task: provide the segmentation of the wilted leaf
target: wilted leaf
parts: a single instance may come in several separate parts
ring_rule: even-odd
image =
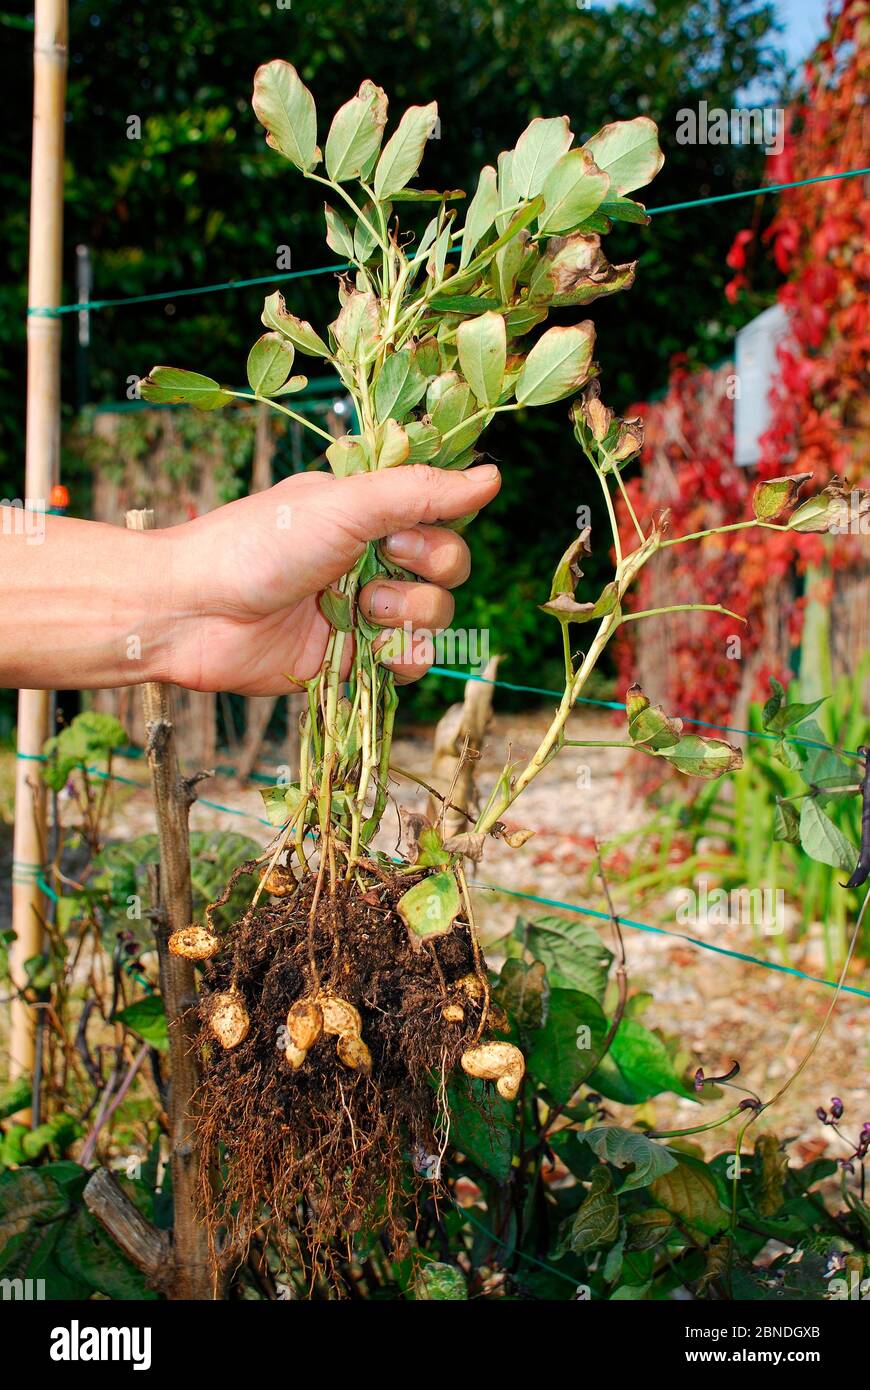
[[[516,399],[523,406],[537,406],[559,400],[581,386],[587,378],[591,364],[594,339],[594,326],[589,320],[572,327],[554,327],[545,332],[529,353],[517,382]]]
[[[328,358],[332,356],[327,345],[309,323],[288,312],[282,294],[278,290],[266,298],[261,319],[266,327],[283,335],[300,351],[308,355]]]
[[[348,297],[333,327],[336,340],[349,359],[355,359],[370,349],[376,341],[379,331],[379,317],[376,297],[370,292],[363,293],[355,290]]]
[[[252,104],[256,115],[267,131],[267,143],[281,153],[303,171],[310,171],[319,162],[320,154],[316,144],[316,112],[313,96],[302,82],[293,66],[283,60],[274,60],[256,69]]]
[[[344,477],[368,471],[369,463],[366,443],[361,437],[345,435],[338,438],[326,449],[326,457],[335,476]]]
[[[704,779],[714,779],[730,771],[737,770],[743,765],[743,753],[726,741],[695,735],[683,735],[675,745],[658,750],[658,754],[666,759],[678,770],[686,775]]]
[[[836,534],[847,534],[860,529],[862,519],[870,514],[870,494],[854,487],[848,492],[834,479],[817,496],[808,498],[791,516],[787,524],[789,529],[803,533],[813,533],[830,532]]]
[[[454,873],[445,871],[427,876],[404,893],[397,903],[397,910],[408,928],[412,945],[419,950],[424,939],[449,933],[463,908]]]
[[[410,442],[406,431],[395,419],[389,418],[381,428],[381,440],[377,460],[378,470],[397,466],[408,460],[410,449]]]
[[[664,158],[658,143],[658,132],[655,122],[648,117],[639,116],[631,120],[607,124],[585,144],[584,149],[590,153],[600,169],[609,175],[614,191],[621,196],[649,183],[663,166]]]
[[[666,1237],[673,1227],[673,1220],[668,1212],[660,1208],[653,1207],[630,1213],[627,1219],[626,1249],[630,1251],[642,1251],[652,1249]]]
[[[327,171],[332,180],[339,183],[359,176],[379,149],[387,117],[388,100],[384,90],[367,78],[361,84],[358,93],[338,110],[331,124],[324,151]]]
[[[689,1226],[709,1236],[717,1235],[728,1225],[729,1215],[720,1205],[718,1191],[714,1178],[701,1164],[680,1157],[674,1169],[653,1181],[650,1191],[657,1204]]]
[[[765,521],[772,521],[793,505],[803,484],[814,476],[810,471],[794,475],[789,475],[761,481],[755,487],[752,497],[752,505],[754,514],[757,519]]]

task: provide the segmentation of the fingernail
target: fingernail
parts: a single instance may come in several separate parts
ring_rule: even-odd
[[[394,617],[399,613],[401,606],[397,591],[390,586],[379,584],[373,590],[368,602],[368,607],[372,617],[379,620]]]
[[[416,530],[409,530],[396,533],[386,538],[384,549],[396,559],[408,561],[419,558],[423,551],[425,543],[423,534]]]
[[[500,474],[498,466],[494,464],[485,464],[476,466],[466,471],[464,476],[475,481],[485,482],[498,478]]]

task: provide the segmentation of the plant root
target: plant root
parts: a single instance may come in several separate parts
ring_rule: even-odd
[[[243,1260],[253,1234],[266,1223],[281,1258],[298,1260],[303,1250],[313,1278],[331,1274],[337,1261],[348,1257],[356,1232],[382,1232],[395,1250],[405,1248],[409,1217],[424,1181],[431,1194],[432,1173],[414,1175],[408,1155],[438,1153],[443,1126],[444,1084],[480,1033],[489,993],[471,928],[460,918],[451,933],[416,950],[395,906],[415,875],[379,873],[374,882],[339,881],[331,893],[322,893],[322,877],[304,876],[296,893],[252,908],[224,935],[222,952],[208,966],[200,1001],[204,1080],[198,1096],[198,1133],[205,1152],[220,1154],[220,1173],[204,1178],[202,1198],[214,1258]],[[230,995],[249,1023],[229,1030],[231,1046],[220,1044],[213,1020]]]

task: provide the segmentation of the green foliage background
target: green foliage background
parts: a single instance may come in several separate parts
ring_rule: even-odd
[[[771,4],[756,0],[662,0],[579,9],[573,0],[412,0],[397,6],[389,0],[292,0],[292,8],[243,0],[202,8],[159,0],[138,8],[114,0],[71,0],[64,298],[74,298],[75,246],[91,247],[97,298],[265,275],[275,269],[278,246],[290,246],[293,270],[331,263],[319,205],[267,149],[249,106],[253,69],[273,56],[291,59],[325,111],[333,111],[369,75],[388,90],[394,119],[406,105],[438,98],[442,131],[426,152],[424,185],[473,188],[478,168],[509,146],[534,115],[566,113],[580,142],[608,121],[646,113],[659,122],[666,163],[649,196],[651,206],[755,186],[764,174],[760,147],[676,145],[676,112],[700,101],[730,109],[741,89],[776,96],[785,81]],[[490,627],[492,648],[514,658],[502,668],[505,679],[552,685],[560,667],[547,625],[536,621],[541,584],[574,528],[578,504],[598,505],[587,486],[562,406],[492,425],[488,448],[504,468],[504,493],[471,531],[476,571],[458,606],[457,625]],[[627,295],[593,305],[606,400],[620,411],[663,385],[675,351],[709,362],[725,354],[741,314],[723,301],[726,253],[739,219],[713,208],[656,217],[649,228],[616,228],[607,241],[612,262],[641,257],[637,284]],[[121,401],[129,378],[166,359],[195,369],[204,359],[215,376],[239,381],[251,333],[258,330],[263,288],[98,312],[92,317],[91,400]],[[21,494],[32,30],[18,16],[0,15],[3,85],[9,110],[0,217],[6,274],[0,287],[0,493]],[[326,276],[283,286],[290,309],[322,326],[334,316],[335,280]],[[71,414],[75,405],[75,327],[69,318],[64,332],[65,402]],[[73,511],[86,512],[87,488],[83,465],[67,460]],[[456,695],[429,682],[420,709]],[[142,139],[127,139],[130,116],[141,117]]]

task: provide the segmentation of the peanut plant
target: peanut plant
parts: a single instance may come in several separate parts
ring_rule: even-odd
[[[660,549],[707,536],[667,536],[667,514],[635,525],[637,545],[622,546],[612,500],[643,441],[641,422],[618,417],[602,402],[590,320],[547,325],[548,317],[631,287],[637,263],[610,265],[600,243],[614,222],[647,223],[645,209],[629,195],[650,181],[663,164],[655,124],[645,116],[608,125],[578,147],[566,117],[535,118],[510,150],[482,169],[460,230],[455,223],[462,192],[412,186],[437,119],[437,104],[409,107],[385,143],[388,98],[371,79],[335,114],[320,152],[314,99],[289,63],[273,60],[255,73],[253,105],[271,147],[308,181],[327,189],[326,242],[348,265],[339,282],[339,313],[324,335],[290,311],[278,291],[264,301],[262,334],[247,356],[248,391],[233,390],[200,373],[158,365],[141,385],[146,401],[216,410],[241,399],[263,402],[323,438],[328,465],[338,477],[416,463],[461,470],[474,462],[482,434],[496,416],[571,400],[576,441],[601,488],[612,529],[614,576],[594,598],[576,598],[591,532],[584,529],[564,552],[541,608],[559,624],[564,654],[565,692],[540,745],[524,763],[508,762],[466,831],[445,840],[437,823],[422,828],[413,863],[398,863],[373,846],[389,797],[390,761],[397,697],[390,665],[403,634],[387,637],[358,610],[357,594],[376,574],[404,575],[371,543],[355,566],[318,600],[331,629],[320,670],[307,680],[298,779],[263,793],[277,835],[248,913],[225,935],[207,921],[178,934],[172,949],[207,963],[203,1005],[207,1064],[202,1142],[223,1145],[231,1170],[219,1219],[242,1247],[264,1201],[276,1215],[308,1208],[310,1241],[354,1227],[362,1208],[396,1211],[405,1148],[436,1151],[446,1106],[446,1079],[459,1063],[471,1077],[494,1081],[501,1099],[513,1101],[523,1082],[524,1057],[513,1043],[482,1039],[500,1020],[475,933],[463,859],[480,859],[489,836],[520,848],[531,832],[509,831],[502,819],[528,785],[566,744],[569,714],[619,625],[651,614],[622,611],[625,592]],[[627,694],[627,737],[610,741],[665,760],[683,774],[712,779],[740,765],[740,753],[725,741],[688,733],[634,685]],[[801,477],[767,480],[756,488],[753,517],[735,528],[823,530],[853,504],[838,485],[798,505]],[[322,360],[337,374],[355,407],[356,430],[336,440],[286,403],[308,383],[295,369],[298,354]],[[405,229],[405,205],[431,213],[414,238]],[[699,608],[730,612],[719,605],[680,605],[660,611]],[[574,652],[577,627],[584,628],[583,655]],[[340,674],[351,653],[347,695]],[[314,1149],[322,1155],[315,1174],[307,1157]],[[286,1015],[277,1051],[274,1030]],[[275,1127],[290,1110],[294,1125]]]

